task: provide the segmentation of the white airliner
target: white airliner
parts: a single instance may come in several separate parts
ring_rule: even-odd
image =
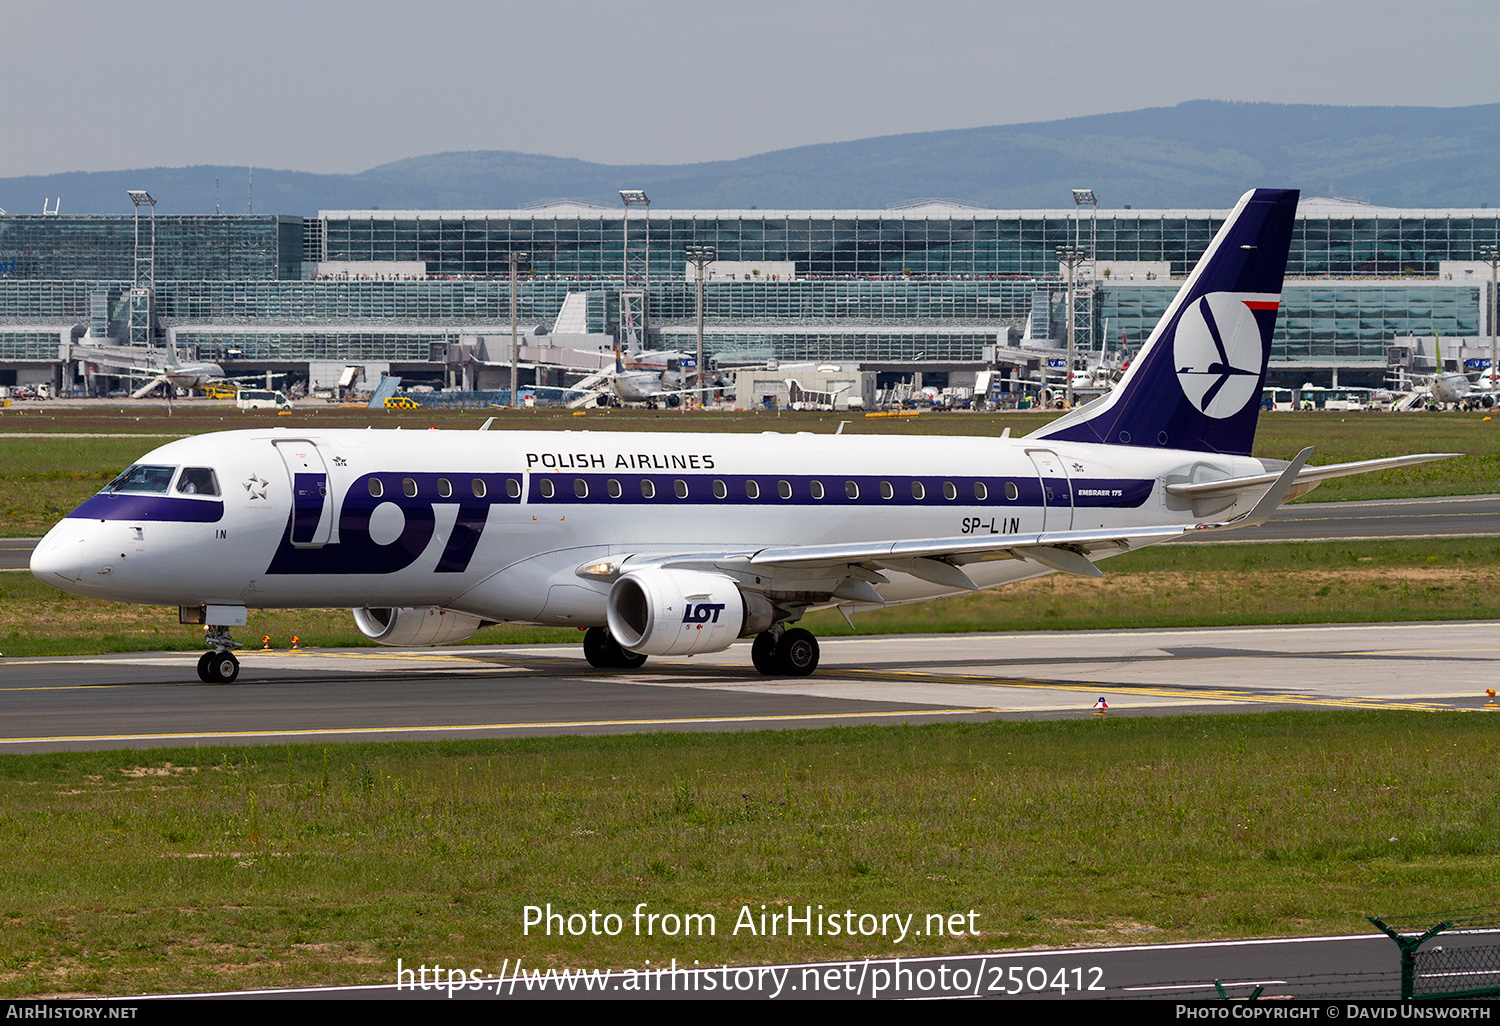
[[[693,357],[685,352],[641,351],[625,356],[616,347],[614,366],[589,375],[569,387],[585,394],[567,403],[569,409],[600,405],[642,405],[655,409],[659,404],[672,408],[680,406],[685,396],[715,389],[719,386],[682,387],[684,368],[692,363]]]
[[[375,641],[398,646],[456,643],[491,621],[586,627],[584,654],[595,667],[633,667],[648,657],[716,652],[751,636],[753,664],[764,674],[805,675],[818,666],[818,641],[795,623],[810,609],[837,605],[848,612],[997,586],[1058,571],[1099,577],[1098,559],[1202,530],[1263,522],[1280,503],[1328,478],[1440,458],[1432,454],[1309,468],[1309,448],[1288,464],[1250,457],[1297,198],[1295,191],[1257,190],[1242,198],[1117,388],[1024,438],[908,438],[813,434],[494,432],[263,429],[194,436],[155,449],[52,529],[35,550],[30,567],[39,579],[72,593],[180,608],[180,620],[207,626],[202,680],[232,682],[240,672],[228,628],[243,625],[251,607],[352,607],[358,627]]]

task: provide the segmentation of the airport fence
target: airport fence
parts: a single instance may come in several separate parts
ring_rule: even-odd
[[[1445,932],[1453,935],[1500,930],[1500,908],[1471,908],[1441,916],[1366,917],[1369,921],[1393,940],[1400,950],[1401,996],[1402,1000],[1444,1000],[1500,996],[1500,944],[1439,945],[1420,951],[1422,945]],[[1434,917],[1440,920],[1434,925],[1423,928],[1421,924],[1430,923]]]

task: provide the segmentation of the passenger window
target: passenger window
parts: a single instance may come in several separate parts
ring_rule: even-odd
[[[587,481],[582,478],[575,478],[573,484],[573,489],[576,497],[582,499],[587,497],[589,492]]]
[[[778,481],[778,495],[784,500],[789,500],[792,496],[792,487],[789,482],[785,480]]]
[[[1013,482],[1006,482],[1005,489],[1006,498],[1011,501],[1015,501],[1018,497],[1018,490],[1017,485]]]
[[[745,493],[748,498],[753,500],[759,498],[759,488],[758,483],[752,479],[745,482]]]
[[[689,492],[687,482],[681,479],[674,480],[674,491],[678,499],[684,499],[688,497]]]
[[[445,478],[439,478],[437,483],[438,493],[441,498],[451,498],[453,491],[451,482]]]
[[[825,494],[823,484],[817,480],[810,481],[810,492],[814,500],[822,500]]]
[[[714,497],[718,499],[723,499],[727,497],[727,488],[724,482],[717,479],[713,481],[712,488]]]
[[[857,483],[852,480],[847,480],[845,487],[846,496],[852,500],[857,499],[859,495],[859,489]]]
[[[485,481],[481,478],[473,478],[471,481],[471,490],[474,496],[478,498],[484,498],[487,490]],[[519,497],[519,486],[517,483],[512,497]]]
[[[184,494],[195,494],[211,496],[216,496],[220,494],[215,474],[212,469],[188,467],[182,471],[177,487],[178,492]]]
[[[618,480],[614,479],[610,479],[607,485],[608,493],[610,498],[617,499],[621,497],[622,493],[622,489]]]
[[[944,498],[951,501],[955,499],[957,494],[955,486],[950,482],[944,482],[943,487],[943,492]]]
[[[408,497],[415,497],[418,492],[417,484],[412,478],[404,478],[402,484],[403,493]]]
[[[368,486],[369,494],[373,497],[381,497],[383,494],[383,485],[380,479],[376,477],[373,477],[368,480]]]
[[[913,499],[921,501],[925,496],[925,489],[923,483],[915,480],[911,482],[911,495]]]
[[[987,487],[983,482],[975,481],[973,490],[975,499],[981,502],[987,500]]]
[[[542,477],[538,482],[538,486],[541,497],[548,499],[552,498],[555,493],[555,489],[553,481],[549,478]]]
[[[654,498],[655,493],[654,482],[649,479],[642,479],[640,486],[641,493],[643,498],[650,499]]]
[[[519,479],[509,478],[506,481],[506,491],[508,496],[512,498],[519,498],[521,493],[521,485]],[[483,481],[477,481],[481,488],[478,497],[483,497],[482,491],[483,485]]]
[[[880,482],[880,494],[882,499],[888,500],[893,498],[894,492],[892,485],[887,481]]]

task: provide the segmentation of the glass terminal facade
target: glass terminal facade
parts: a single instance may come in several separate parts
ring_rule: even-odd
[[[719,261],[784,265],[742,281],[714,280],[704,287],[709,354],[820,360],[979,362],[989,347],[1016,343],[1030,323],[1038,345],[1057,344],[1066,316],[1056,248],[1095,238],[1100,263],[1141,262],[1184,275],[1222,224],[1226,211],[1111,211],[1079,224],[1073,211],[998,211],[929,204],[900,211],[631,211],[631,254],[643,256],[649,224],[651,339],[660,348],[692,348],[697,289],[684,278],[688,245],[713,245]],[[154,332],[211,356],[231,352],[262,361],[379,360],[421,364],[462,336],[509,324],[509,251],[529,253],[519,288],[519,320],[531,330],[552,325],[569,294],[589,292],[585,331],[606,334],[617,324],[626,233],[624,211],[569,205],[518,211],[329,211],[316,218],[234,215],[156,217]],[[1387,347],[1399,336],[1484,336],[1489,276],[1444,277],[1443,261],[1478,261],[1482,247],[1500,245],[1500,212],[1484,210],[1319,209],[1314,202],[1298,214],[1272,365],[1384,368]],[[83,328],[119,338],[134,274],[135,222],[131,216],[0,215],[0,362],[58,363]],[[1181,282],[1139,274],[1095,279],[1080,288],[1076,315],[1084,348],[1140,346]]]
[[[303,217],[246,215],[172,216],[155,217],[156,277],[214,280],[258,280],[300,277],[303,248]],[[84,279],[134,279],[135,221],[131,216],[91,215],[0,215],[0,269],[9,269],[3,278],[57,281]],[[149,237],[151,218],[143,216],[140,222],[143,244]]]
[[[1000,211],[939,207],[897,211],[655,211],[631,214],[632,246],[644,246],[641,220],[649,224],[651,278],[682,277],[687,245],[713,245],[720,261],[794,262],[799,277],[932,275],[951,276],[1037,276],[1057,273],[1056,248],[1074,244],[1078,224],[1074,211]],[[366,262],[426,261],[430,275],[508,275],[508,252],[526,251],[536,272],[571,277],[619,277],[624,262],[624,212],[563,206],[555,210],[474,212],[328,211],[321,218],[326,260]],[[1480,247],[1500,245],[1500,217],[1493,211],[1404,211],[1381,209],[1379,216],[1304,213],[1298,216],[1287,275],[1343,278],[1374,274],[1436,275],[1440,260],[1478,260]],[[1098,216],[1096,235],[1098,260],[1170,262],[1173,275],[1185,275],[1222,225],[1226,211],[1113,211]],[[1085,220],[1080,237],[1087,242],[1092,228]]]

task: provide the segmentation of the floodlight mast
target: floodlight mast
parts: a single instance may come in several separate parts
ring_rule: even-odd
[[[1086,258],[1086,251],[1073,247],[1066,247],[1057,248],[1057,256],[1064,266],[1066,271],[1067,292],[1066,307],[1067,370],[1066,375],[1066,405],[1070,410],[1074,404],[1074,390],[1073,379],[1075,352],[1074,272],[1079,263]]]
[[[693,245],[686,248],[686,257],[694,264],[696,271],[697,328],[696,333],[696,363],[695,385],[701,389],[703,384],[704,366],[704,284],[707,265],[716,259],[716,247]]]
[[[134,277],[130,302],[130,345],[151,346],[152,309],[154,298],[154,252],[155,240],[154,217],[156,201],[146,190],[126,190],[134,206]],[[145,254],[142,255],[140,213],[143,206],[149,207],[149,238]]]
[[[644,347],[649,298],[650,253],[649,216],[650,199],[643,190],[618,190],[624,209],[622,229],[622,265],[623,277],[620,298],[620,329],[625,335],[625,347],[627,351],[634,351]],[[632,207],[644,208],[645,220],[643,247],[639,255],[632,252],[630,234],[630,212]],[[640,283],[633,286],[633,280]]]
[[[511,408],[519,408],[518,332],[517,325],[518,312],[517,285],[518,265],[530,258],[528,252],[512,250],[508,254],[510,277],[511,364],[510,378],[511,400]]]

